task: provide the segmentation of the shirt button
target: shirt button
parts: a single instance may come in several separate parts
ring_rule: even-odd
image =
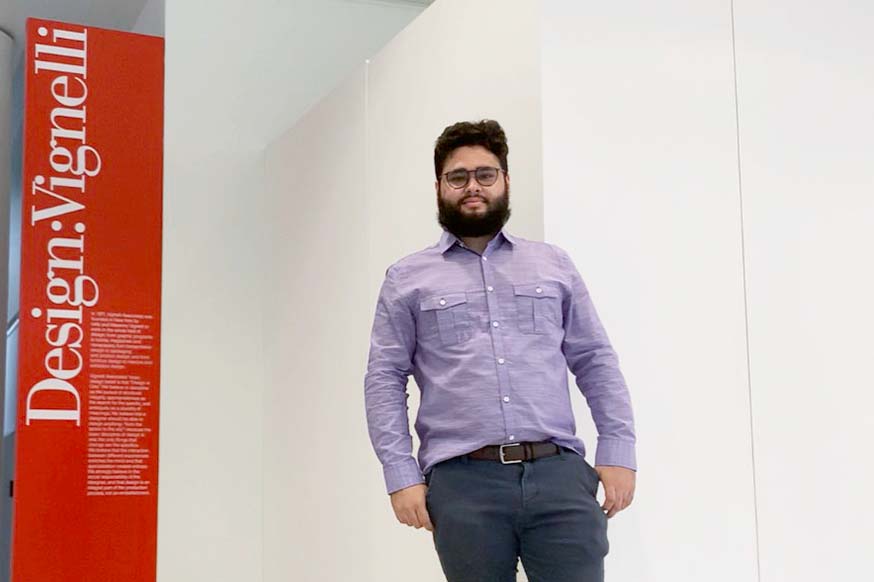
[[[509,396],[504,396],[503,398],[504,402],[509,402],[510,399]]]
[[[482,260],[485,261],[489,260],[488,259],[488,257],[484,256],[482,256]]]
[[[538,287],[534,290],[538,293],[541,293],[542,291],[543,290],[539,287]]]
[[[489,286],[488,285],[487,290],[490,292],[494,290],[495,289],[491,286]]]
[[[503,364],[505,363],[505,359],[503,358],[498,358],[498,362],[499,364]]]
[[[509,435],[509,440],[515,440],[515,435]]]
[[[445,305],[446,303],[445,299],[442,299],[439,301],[440,305]]]
[[[493,321],[492,325],[494,326],[492,327],[498,327],[499,325],[498,321]]]

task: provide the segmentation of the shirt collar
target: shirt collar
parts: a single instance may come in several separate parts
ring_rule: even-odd
[[[443,254],[457,242],[462,242],[456,236],[447,230],[443,229],[443,232],[437,245],[438,251]],[[495,237],[503,236],[511,245],[516,245],[516,239],[503,227]]]

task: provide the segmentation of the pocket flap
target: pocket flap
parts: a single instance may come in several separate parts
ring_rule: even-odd
[[[548,297],[559,298],[559,291],[551,284],[535,283],[528,283],[526,284],[514,284],[514,294],[517,295],[533,297]]]
[[[433,296],[425,299],[420,302],[420,310],[423,311],[449,308],[467,302],[466,292],[459,292]]]

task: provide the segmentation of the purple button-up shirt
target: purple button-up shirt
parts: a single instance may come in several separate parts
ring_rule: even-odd
[[[388,494],[421,482],[435,463],[492,444],[549,440],[585,455],[585,446],[577,436],[566,373],[569,367],[590,409],[599,435],[594,464],[622,466],[636,471],[635,434],[630,396],[613,349],[582,279],[569,255],[556,245],[512,236],[504,229],[491,239],[481,256],[445,229],[438,243],[398,260],[387,268],[376,306],[364,389],[369,437],[383,469]],[[420,442],[417,461],[412,455],[406,388],[409,374],[413,375],[422,395],[415,426]]]

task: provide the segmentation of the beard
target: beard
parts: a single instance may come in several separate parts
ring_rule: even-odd
[[[507,183],[504,195],[490,201],[483,199],[486,209],[483,213],[469,213],[461,209],[465,199],[460,199],[457,205],[448,204],[438,193],[437,201],[438,205],[438,222],[447,230],[458,237],[475,237],[495,234],[506,224],[511,214],[509,203],[510,190]]]

